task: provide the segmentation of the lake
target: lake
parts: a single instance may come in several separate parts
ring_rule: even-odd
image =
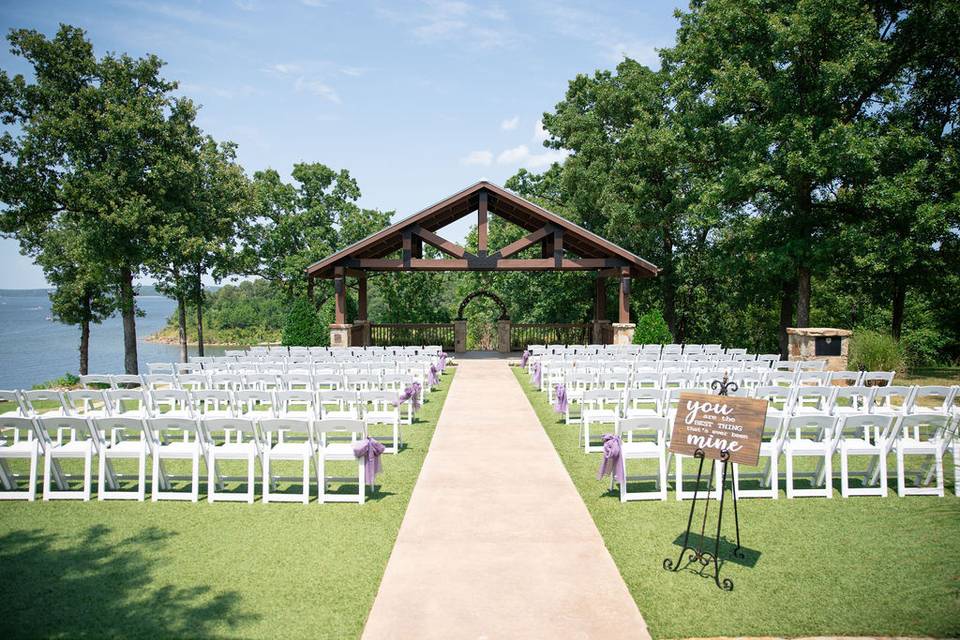
[[[77,373],[79,368],[79,327],[66,325],[51,320],[50,301],[44,291],[14,292],[0,290],[0,389],[29,388],[33,385],[61,376],[66,372]],[[179,359],[179,347],[145,342],[145,338],[165,326],[168,317],[174,312],[176,305],[173,300],[157,295],[137,295],[137,305],[146,315],[137,318],[138,350],[141,373],[147,373],[146,362],[173,362]],[[117,315],[106,320],[101,325],[92,325],[89,363],[90,373],[123,373],[123,334],[121,318]],[[207,347],[207,355],[222,355],[224,348]],[[195,356],[196,348],[191,346],[190,353]]]

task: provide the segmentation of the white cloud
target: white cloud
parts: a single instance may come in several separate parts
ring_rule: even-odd
[[[476,165],[487,166],[491,164],[493,160],[493,153],[488,150],[476,150],[471,152],[461,159],[461,163],[465,165]]]
[[[181,83],[179,88],[185,94],[189,96],[201,95],[210,95],[226,99],[232,99],[240,97],[249,97],[261,93],[257,88],[251,85],[247,84],[240,85],[236,87],[221,87],[200,83]]]
[[[497,156],[497,163],[506,165],[521,166],[531,169],[541,169],[549,166],[555,162],[562,162],[570,153],[565,150],[546,150],[542,153],[532,153],[524,143],[519,146],[505,150]]]
[[[445,43],[452,41],[459,43],[468,43],[471,47],[485,49],[510,47],[518,43],[520,39],[515,29],[511,26],[507,12],[501,6],[479,7],[472,3],[461,0],[425,0],[422,4],[424,8],[419,11],[405,11],[382,5],[376,12],[379,16],[408,27],[410,31],[416,39],[426,44]],[[483,25],[490,21],[497,22],[495,29]]]
[[[302,65],[295,63],[276,63],[268,67],[267,70],[271,72],[283,75],[288,75],[298,73],[302,70]]]
[[[543,126],[542,120],[538,119],[536,122],[534,129],[534,138],[537,142],[542,143],[550,137],[549,131],[548,133]]]
[[[353,77],[358,77],[363,75],[367,73],[368,69],[361,67],[346,66],[340,68],[340,72],[345,75]]]
[[[508,119],[503,120],[500,126],[501,130],[507,131],[516,129],[518,125],[520,120],[519,116],[515,116]]]
[[[339,104],[342,101],[336,91],[329,85],[319,80],[300,77],[295,82],[295,89],[299,92],[306,91],[333,103]]]

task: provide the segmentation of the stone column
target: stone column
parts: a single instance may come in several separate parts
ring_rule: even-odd
[[[848,344],[852,331],[833,328],[805,328],[787,328],[790,361],[826,360],[826,370],[833,371],[848,370]],[[817,354],[819,341],[821,354]]]
[[[367,347],[371,345],[371,323],[365,319],[358,319],[353,324],[354,327],[360,328],[362,336],[359,343],[355,345],[351,344],[350,346],[362,346]]]
[[[455,353],[462,353],[466,351],[467,337],[467,324],[466,320],[456,320],[453,322],[454,326],[454,349]]]
[[[620,322],[616,323],[612,323],[613,333],[613,345],[621,345],[632,344],[635,327],[635,323],[629,323]]]
[[[498,351],[501,353],[508,353],[511,351],[510,344],[510,332],[511,324],[509,320],[498,320],[497,324],[498,344]]]
[[[330,343],[331,347],[351,347],[350,340],[352,325],[350,324],[345,324],[335,323],[330,325]]]

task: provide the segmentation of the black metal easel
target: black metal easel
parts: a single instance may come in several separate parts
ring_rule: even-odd
[[[714,580],[718,587],[726,591],[733,591],[733,581],[729,578],[720,579],[719,550],[728,469],[732,463],[729,460],[729,451],[723,449],[720,453],[720,459],[723,463],[722,477],[720,488],[720,501],[716,532],[715,547],[713,552],[703,549],[705,529],[709,511],[710,500],[707,498],[702,520],[700,536],[695,549],[689,545],[689,537],[694,516],[705,457],[704,449],[698,448],[693,455],[700,460],[695,488],[682,548],[676,563],[668,557],[663,562],[663,569],[670,571],[679,571],[684,554],[689,549],[691,553],[688,558],[687,567],[690,563],[699,562],[704,569],[712,561],[714,565]],[[736,536],[736,546],[733,552],[734,557],[743,558],[744,554],[740,551],[741,547],[735,483],[731,479],[730,488],[733,501]],[[738,385],[734,382],[728,381],[726,374],[722,381],[714,380],[710,387],[721,396],[727,396],[730,390],[737,391]],[[707,491],[708,495],[714,479],[715,465],[711,464]]]

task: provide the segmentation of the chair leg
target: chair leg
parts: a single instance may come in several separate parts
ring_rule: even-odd
[[[936,463],[935,461],[937,478],[937,495],[940,497],[944,497],[944,472],[942,455],[941,451],[938,450],[936,454]]]
[[[200,482],[199,478],[200,456],[199,450],[195,450],[192,459],[192,486],[191,501],[195,503],[198,502],[199,494],[199,486]]]
[[[248,456],[248,479],[247,500],[248,504],[253,504],[255,496],[255,455],[251,452]]]
[[[904,455],[902,449],[898,447],[897,452],[897,464],[898,486],[898,495],[902,497],[906,495],[906,491],[904,473]]]
[[[840,454],[841,470],[841,494],[844,499],[849,497],[848,489],[849,481],[849,466],[846,449],[842,442]]]
[[[153,453],[151,485],[151,501],[154,502],[158,501],[158,492],[160,489],[159,485],[160,469],[160,460],[161,456],[159,448],[156,448]]]
[[[303,504],[309,504],[310,488],[310,458],[313,456],[305,456],[303,459]]]
[[[52,454],[49,450],[44,456],[43,492],[43,501],[49,501],[50,497],[50,485],[51,463]]]
[[[13,490],[16,488],[15,483],[16,481],[7,461],[4,459],[0,459],[0,482],[5,490]]]
[[[661,498],[662,502],[667,500],[668,482],[668,462],[665,450],[661,448],[658,459],[659,467],[659,473]]]
[[[28,476],[29,488],[29,494],[28,498],[31,502],[35,501],[36,497],[37,472],[38,470],[38,446],[34,440],[34,445],[31,451],[29,477]]]
[[[83,501],[87,502],[90,500],[92,487],[92,449],[88,448],[84,458],[84,474]]]
[[[106,470],[106,451],[102,451],[98,457],[98,501],[104,501],[105,499],[104,493]]]
[[[208,503],[214,503],[216,498],[215,497],[216,492],[215,477],[216,462],[215,461],[215,449],[212,447],[208,455],[207,476],[207,499]]]
[[[886,457],[882,450],[878,454],[878,464],[880,471],[880,478],[882,497],[887,497],[888,493],[888,479]]]
[[[832,452],[829,451],[825,453],[823,466],[824,470],[824,485],[827,498],[832,498],[833,496],[832,456]]]
[[[147,454],[145,445],[143,445],[140,452],[138,460],[138,491],[137,496],[139,501],[143,502],[145,500],[146,478],[146,458]]]
[[[271,479],[270,476],[270,456],[269,451],[264,453],[262,465],[263,470],[262,493],[262,500],[265,505],[270,502]]]
[[[786,496],[789,500],[794,498],[793,477],[793,461],[792,452],[788,450],[785,455],[786,467]]]
[[[365,471],[363,458],[358,458],[358,503],[362,505],[365,501],[366,486],[365,479]]]

